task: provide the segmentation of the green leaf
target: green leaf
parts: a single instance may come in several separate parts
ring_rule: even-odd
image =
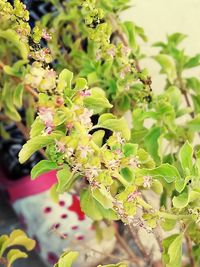
[[[98,204],[99,204],[93,196],[90,190],[86,189],[85,189],[81,191],[80,197],[80,201],[81,209],[87,216],[96,221],[104,219],[101,213],[98,208]]]
[[[9,237],[6,235],[1,235],[0,238],[0,259],[2,257],[7,245],[8,243],[9,245]]]
[[[175,86],[171,86],[169,87],[168,87],[164,94],[164,95],[168,97],[169,101],[174,108],[176,112],[180,107],[181,103],[181,94],[180,89]]]
[[[58,82],[57,89],[59,92],[66,92],[64,93],[68,96],[70,96],[71,86],[72,81],[73,77],[73,73],[70,71],[66,69],[62,70],[58,78]]]
[[[120,173],[124,178],[127,182],[132,183],[134,181],[135,177],[134,173],[127,167],[123,168],[122,168],[120,172]]]
[[[45,125],[44,124],[40,119],[38,116],[34,121],[32,125],[31,126],[30,134],[30,138],[37,137],[35,136],[41,135],[42,131],[45,129]]]
[[[72,267],[73,263],[75,262],[78,257],[79,253],[74,251],[73,252],[71,251],[69,252],[64,252],[61,256],[57,264],[54,265],[54,267]]]
[[[18,249],[14,249],[10,250],[7,254],[7,263],[8,261],[7,267],[11,267],[14,262],[18,259],[23,258],[27,258],[28,256],[27,254],[23,252]]]
[[[22,119],[21,118],[19,114],[15,108],[14,107],[12,101],[11,103],[9,99],[8,101],[10,102],[6,104],[5,103],[4,109],[5,107],[5,113],[8,117],[14,121],[18,122]]]
[[[191,95],[191,96],[193,103],[194,107],[194,111],[197,115],[198,114],[200,113],[200,95],[195,96],[197,95]]]
[[[92,190],[92,194],[95,199],[106,209],[112,209],[113,207],[113,202],[114,200],[110,193],[109,193],[103,185],[101,185],[100,188],[94,189]]]
[[[83,90],[87,87],[87,83],[86,79],[82,78],[78,78],[77,80],[76,78],[76,84],[74,90],[76,91]]]
[[[145,147],[146,149],[153,158],[156,161],[154,162],[160,163],[159,150],[159,138],[161,135],[162,131],[160,127],[153,127],[153,129],[152,127],[146,136],[145,135],[144,141]]]
[[[57,164],[49,160],[42,160],[39,162],[32,168],[31,173],[31,179],[33,180],[39,176],[40,175],[49,171],[54,170],[57,168]]]
[[[182,250],[182,234],[181,234],[177,236],[170,245],[168,250],[168,254],[170,259],[168,265],[167,263],[167,267],[177,267],[181,266]]]
[[[128,37],[130,47],[133,49],[133,52],[136,52],[138,48],[138,46],[136,40],[136,31],[134,23],[131,21],[126,21],[122,24],[124,25],[124,29]]]
[[[105,209],[93,196],[90,190],[86,189],[85,189],[81,191],[80,199],[81,207],[82,211],[89,217],[94,220],[97,221],[104,219],[110,220],[114,220],[118,219],[118,218],[114,211],[110,209]]]
[[[199,79],[195,77],[190,77],[192,78],[188,78],[187,77],[186,82],[187,80],[186,87],[192,89],[196,94],[200,94],[200,81]]]
[[[92,134],[92,139],[95,143],[96,144],[100,147],[101,147],[103,143],[103,139],[105,134],[105,131],[103,130],[99,130],[97,131]]]
[[[60,193],[63,193],[69,191],[78,177],[75,174],[74,176],[70,170],[69,166],[65,165],[63,169],[59,170],[57,173],[58,183],[56,191]]]
[[[200,54],[197,54],[197,55],[191,58],[190,57],[186,63],[185,62],[184,68],[186,69],[196,67],[200,65]]]
[[[171,43],[172,43],[176,46],[180,44],[187,36],[187,35],[177,32],[178,33],[174,33],[172,34],[167,36],[168,42]]]
[[[164,247],[163,258],[164,262],[166,265],[166,267],[181,267],[182,248],[182,241],[183,237],[182,234],[175,234],[171,236],[164,239],[163,242],[163,249]]]
[[[197,190],[193,190],[189,192],[189,203],[192,202],[198,202],[200,199],[200,191]]]
[[[172,202],[174,207],[177,208],[181,209],[186,207],[188,205],[189,201],[189,195],[188,190],[186,187],[185,189],[182,193],[177,196],[173,197]]]
[[[9,247],[11,246],[18,245],[22,246],[26,248],[26,250],[31,251],[35,246],[36,242],[33,240],[27,237],[27,235],[21,230],[15,230],[10,234],[9,243]]]
[[[161,221],[161,225],[164,231],[169,231],[173,230],[176,225],[177,221],[178,220],[168,219],[164,219],[164,221]]]
[[[161,66],[162,67],[161,72],[166,74],[170,83],[173,84],[174,81],[176,77],[176,68],[175,64],[173,60],[170,56],[164,54],[160,54],[154,57],[155,59]]]
[[[105,92],[101,89],[96,87],[91,89],[91,96],[85,97],[84,99],[84,103],[86,107],[92,110],[93,110],[94,114],[100,113],[103,109],[108,108],[112,108],[112,106],[109,102],[105,96]]]
[[[199,132],[200,130],[200,115],[197,115],[195,118],[187,122],[187,125],[190,130]]]
[[[13,89],[10,83],[5,82],[4,85],[2,93],[2,97],[1,98],[4,105],[5,113],[9,118],[15,121],[20,121],[21,119],[21,118],[14,105],[13,100]]]
[[[122,136],[127,140],[131,139],[130,138],[130,129],[129,129],[127,121],[123,118],[117,119],[114,115],[107,113],[105,113],[99,117],[98,124],[96,127],[100,127],[108,129],[112,131],[119,132],[121,132]]]
[[[13,100],[14,105],[18,108],[20,108],[22,105],[23,94],[24,86],[21,84],[19,84],[14,91]]]
[[[24,42],[22,40],[18,34],[13,30],[11,29],[10,29],[3,31],[4,30],[0,30],[0,37],[5,39],[10,42],[17,48],[18,48],[23,59],[26,60],[28,57],[29,53],[29,49],[28,45]]]
[[[154,180],[152,184],[151,189],[153,191],[158,195],[161,195],[163,192],[163,187],[160,181],[156,180]]]
[[[21,164],[25,162],[29,159],[31,155],[40,149],[50,144],[60,137],[60,134],[57,134],[56,133],[46,136],[37,136],[31,139],[25,144],[23,146],[20,152],[19,153],[19,160]]]
[[[162,177],[167,183],[171,183],[175,181],[176,179],[180,180],[181,178],[179,173],[177,169],[173,166],[167,163],[166,164],[162,164],[158,167],[153,169],[143,169],[139,170],[139,173],[145,175],[149,175],[155,177]]]
[[[185,175],[191,175],[193,171],[193,164],[192,160],[193,154],[193,149],[191,145],[190,145],[188,141],[186,141],[186,142],[181,148],[179,154],[179,156],[182,168],[183,168]]]
[[[123,146],[122,150],[126,158],[127,157],[128,157],[132,155],[136,155],[137,153],[138,148],[138,144],[127,143]]]

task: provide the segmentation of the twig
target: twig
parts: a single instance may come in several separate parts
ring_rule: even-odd
[[[140,266],[142,262],[141,261],[130,248],[127,244],[127,242],[122,238],[117,230],[115,232],[115,236],[119,244],[122,248],[129,256],[137,265],[138,263],[138,266]]]
[[[188,253],[188,254],[190,262],[190,267],[195,267],[195,263],[192,253],[192,242],[190,238],[186,233],[185,235],[186,242]]]
[[[54,229],[50,230],[53,232],[61,238],[63,239],[67,239],[71,242],[69,243],[79,244],[79,246],[81,246],[90,250],[96,253],[103,255],[105,257],[110,258],[120,261],[134,262],[129,259],[123,259],[115,255],[108,253],[106,253],[106,254],[85,244],[86,243],[81,243],[75,240],[69,240],[69,238],[63,234],[58,231],[58,230],[54,228]]]
[[[188,96],[187,91],[183,82],[182,78],[180,74],[177,75],[179,84],[180,90],[185,99],[185,101],[188,107],[192,107]],[[190,114],[193,119],[195,116],[194,112],[193,110]]]
[[[28,84],[24,85],[25,90],[29,93],[35,98],[38,99],[38,93],[32,88],[28,85],[26,85]]]
[[[129,227],[128,227],[131,234],[133,238],[136,242],[136,244],[144,257],[147,259],[149,259],[149,255],[147,254],[146,249],[141,242],[137,234],[132,228],[133,227],[129,225]]]

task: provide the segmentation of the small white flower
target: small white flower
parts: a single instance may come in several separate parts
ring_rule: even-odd
[[[88,154],[90,154],[94,152],[94,151],[91,147],[87,146],[85,146],[79,145],[77,149],[77,150],[81,152],[80,154],[81,158],[86,158]]]
[[[143,178],[144,182],[143,183],[143,187],[148,188],[150,188],[152,184],[152,177],[150,176],[144,176]]]
[[[85,172],[85,176],[87,177],[87,179],[91,180],[90,179],[98,176],[99,172],[100,171],[98,167],[94,166],[88,166],[87,164],[86,168],[87,168]]]
[[[120,71],[119,75],[121,79],[124,79],[127,73],[128,74],[131,70],[131,69],[129,65],[126,66]]]
[[[122,145],[125,143],[125,140],[122,136],[120,132],[115,132],[113,135],[117,140],[118,143]]]
[[[53,125],[53,113],[51,109],[49,108],[42,107],[44,108],[40,108],[39,113],[39,117],[43,123],[44,123],[46,128],[44,132],[48,134],[50,134],[52,131],[54,126]]]
[[[119,160],[111,159],[113,160],[110,160],[107,164],[108,167],[112,169],[116,169],[119,165]]]
[[[121,150],[119,149],[117,149],[114,151],[118,158],[121,159],[123,158],[123,154]]]
[[[129,161],[129,164],[132,168],[136,168],[140,166],[139,161],[136,157],[132,157]]]
[[[93,111],[86,108],[84,108],[84,112],[80,115],[79,114],[79,118],[82,124],[83,124],[87,127],[89,128],[92,127],[91,118],[92,114],[93,116]]]
[[[113,48],[109,48],[107,51],[107,54],[112,58],[114,58],[116,53],[114,46]]]
[[[123,45],[121,49],[122,54],[125,56],[130,54],[131,50],[129,47]]]

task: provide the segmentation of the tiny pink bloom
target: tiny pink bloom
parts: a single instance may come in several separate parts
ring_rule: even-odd
[[[51,40],[52,38],[52,37],[44,28],[42,32],[42,37],[47,41]]]
[[[99,173],[99,168],[95,166],[87,166],[87,168],[85,172],[85,176],[86,176],[88,180],[89,178],[89,180],[94,177],[97,177]]]
[[[81,91],[80,90],[79,95],[83,97],[91,96],[91,91],[90,90],[84,90],[86,91]]]
[[[122,54],[126,56],[127,55],[130,53],[131,49],[130,48],[126,46],[122,46],[121,50]]]
[[[87,128],[88,126],[88,128],[92,126],[91,119],[92,114],[93,116],[93,111],[86,108],[84,108],[84,112],[80,115],[79,114],[79,118],[82,124],[84,124]]]
[[[129,165],[133,168],[135,168],[139,167],[139,161],[136,157],[132,157],[129,161]]]
[[[74,123],[70,122],[69,123],[68,122],[66,126],[68,130],[71,130],[73,128],[73,124]]]
[[[56,141],[56,148],[58,152],[63,153],[64,153],[66,148],[65,146],[66,145],[59,141]]]
[[[115,48],[111,48],[107,50],[107,54],[112,58],[114,58],[114,57],[116,53]]]
[[[127,201],[130,202],[134,200],[138,197],[142,195],[141,194],[139,191],[135,191],[131,193],[128,195]]]
[[[89,154],[93,153],[93,149],[88,146],[85,146],[79,145],[77,149],[78,150],[81,152],[80,155],[82,158],[86,158],[88,154]]]
[[[92,189],[95,189],[100,188],[100,183],[96,181],[92,178],[93,179],[89,179],[90,187],[91,185]]]
[[[64,104],[64,100],[63,97],[59,96],[57,98],[56,96],[56,101],[55,101],[57,106],[62,106]]]
[[[53,123],[53,113],[51,109],[49,108],[48,108],[43,107],[39,109],[39,115],[40,119],[44,122],[45,125],[49,125]]]
[[[113,134],[115,138],[116,138],[118,143],[122,145],[124,144],[125,140],[126,139],[122,138],[122,136],[120,132],[116,132]]]

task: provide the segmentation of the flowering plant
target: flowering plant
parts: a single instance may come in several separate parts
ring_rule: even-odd
[[[168,36],[168,43],[156,43],[162,50],[154,58],[161,66],[166,78],[165,91],[157,95],[152,93],[151,80],[146,69],[142,70],[138,64],[142,56],[136,40],[138,36],[146,40],[143,30],[131,22],[121,22],[118,17],[119,12],[128,6],[129,0],[113,1],[75,0],[64,3],[53,1],[55,12],[46,14],[32,30],[28,23],[29,14],[25,6],[18,0],[14,0],[14,7],[5,0],[0,0],[0,38],[6,41],[0,45],[1,115],[4,121],[14,120],[28,139],[19,154],[19,159],[22,164],[35,152],[39,150],[46,158],[34,166],[31,173],[32,179],[52,169],[57,169],[57,184],[52,190],[54,195],[74,189],[80,195],[81,207],[85,214],[95,221],[105,221],[109,224],[120,219],[130,231],[143,257],[136,256],[129,246],[125,245],[130,262],[136,262],[138,266],[144,266],[145,262],[150,264],[151,256],[138,238],[135,229],[145,229],[149,234],[153,233],[162,253],[163,264],[168,267],[182,266],[182,245],[187,245],[189,267],[199,263],[200,238],[199,233],[200,214],[199,209],[200,192],[199,179],[200,172],[199,163],[200,159],[199,146],[193,143],[196,132],[199,132],[199,82],[197,78],[184,76],[184,70],[199,66],[199,55],[190,57],[176,47],[183,40],[184,35],[178,33]],[[72,262],[77,256],[75,252],[67,252],[61,256],[56,266],[61,266],[70,258]],[[26,128],[20,118],[19,109],[23,106],[26,110]],[[132,128],[123,116],[126,111],[132,114]],[[6,138],[6,133],[1,123],[1,134]],[[154,191],[154,201],[148,195]],[[116,237],[121,238],[116,229]],[[127,266],[122,264],[108,266]],[[158,205],[152,203],[157,199]],[[169,234],[173,228],[175,233]],[[43,47],[44,39],[47,45]],[[186,100],[186,106],[182,100]],[[165,237],[161,236],[164,231]]]

